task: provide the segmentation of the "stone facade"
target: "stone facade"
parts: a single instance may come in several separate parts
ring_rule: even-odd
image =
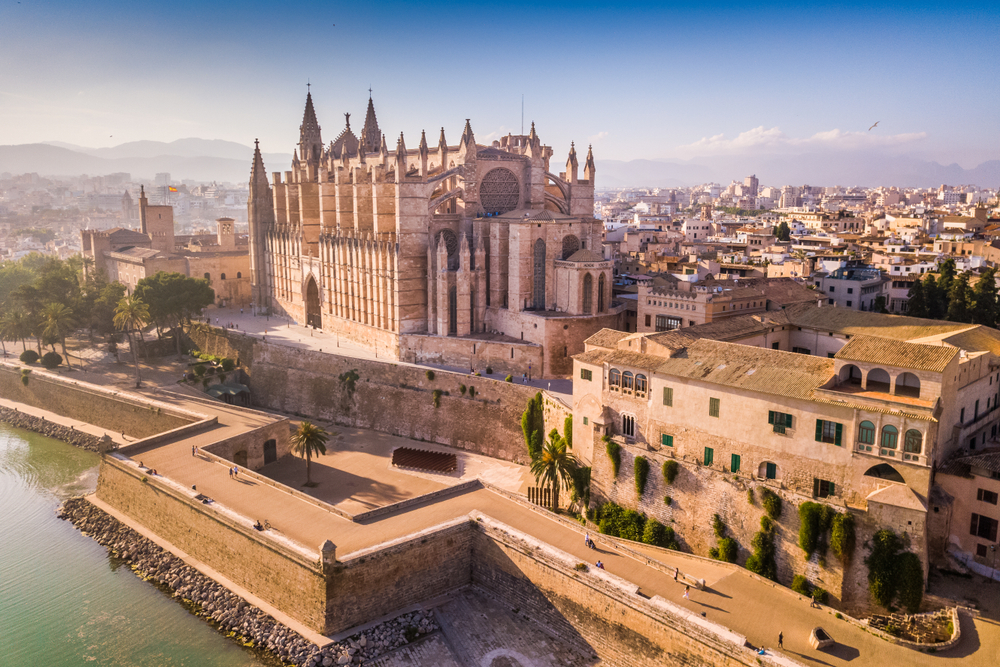
[[[254,155],[248,205],[254,302],[269,311],[285,314],[295,321],[338,333],[399,359],[410,355],[420,362],[423,345],[405,343],[405,336],[416,335],[473,339],[502,336],[508,342],[528,340],[542,347],[569,348],[554,356],[547,348],[535,374],[567,374],[571,366],[567,356],[583,350],[582,339],[602,327],[616,324],[622,307],[611,304],[611,264],[593,253],[601,245],[601,223],[593,218],[594,160],[588,152],[581,179],[576,151],[571,148],[564,173],[550,173],[551,148],[542,145],[533,127],[529,135],[507,136],[489,146],[478,146],[468,121],[457,146],[446,143],[443,128],[437,145],[430,148],[423,134],[417,149],[407,149],[402,134],[392,152],[380,130],[371,99],[360,139],[351,130],[349,117],[338,138],[325,147],[309,94],[291,171],[266,176],[259,146]],[[541,331],[529,339],[525,331],[549,330],[546,320],[560,319],[567,330],[584,331],[571,341],[550,341]],[[513,360],[512,370],[527,369],[526,360]]]

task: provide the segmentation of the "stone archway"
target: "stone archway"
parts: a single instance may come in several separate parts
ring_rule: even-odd
[[[305,292],[306,320],[306,324],[315,328],[322,328],[322,322],[321,305],[318,287],[314,278],[311,275],[307,280]]]

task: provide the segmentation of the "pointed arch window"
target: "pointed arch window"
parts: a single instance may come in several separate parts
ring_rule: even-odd
[[[597,310],[598,313],[602,313],[606,311],[605,302],[605,278],[604,274],[601,274],[598,279]]]
[[[582,291],[583,289],[582,301],[583,299],[583,314],[591,314],[593,306],[593,279],[590,273],[584,275]]]

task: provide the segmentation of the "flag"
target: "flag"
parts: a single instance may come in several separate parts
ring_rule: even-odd
[[[168,191],[171,192],[178,192],[177,188],[170,186],[168,186]]]

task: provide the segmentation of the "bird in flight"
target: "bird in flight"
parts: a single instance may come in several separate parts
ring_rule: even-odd
[[[877,121],[867,130],[870,131],[876,127],[879,123],[881,121]]]

